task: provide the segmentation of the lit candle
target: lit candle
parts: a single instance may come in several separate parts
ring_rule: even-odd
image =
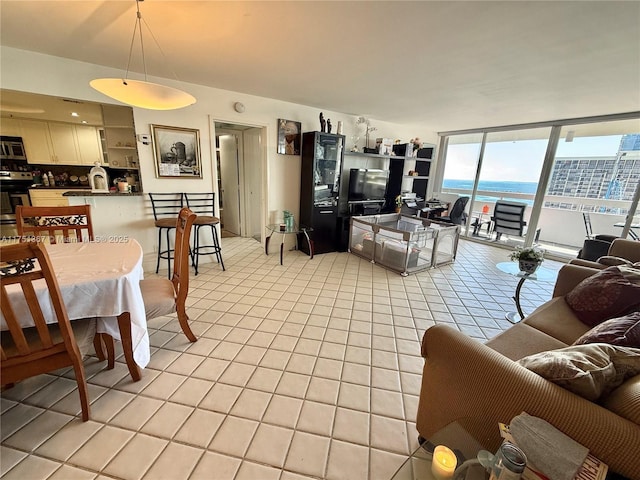
[[[452,450],[445,446],[441,445],[435,447],[433,454],[432,465],[432,472],[436,477],[438,479],[449,479],[453,477],[457,464],[457,459]]]

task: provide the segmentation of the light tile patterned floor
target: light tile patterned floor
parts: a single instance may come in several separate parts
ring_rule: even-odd
[[[312,478],[360,480],[387,480],[417,445],[415,423],[421,376],[420,340],[426,328],[436,323],[446,323],[482,341],[510,326],[503,314],[513,309],[512,296],[518,279],[497,270],[495,263],[507,260],[509,251],[461,240],[457,262],[404,278],[347,253],[318,255],[312,260],[299,252],[286,252],[284,266],[279,266],[278,255],[265,256],[260,244],[251,239],[224,238],[223,251],[226,273],[213,263],[202,267],[200,275],[192,278],[188,310],[198,342],[189,344],[175,319],[164,317],[148,322],[153,357],[140,382],[132,383],[121,357],[110,372],[92,356],[85,363],[91,403],[91,421],[84,423],[79,420],[79,399],[71,371],[31,378],[2,393],[0,473],[5,480],[74,479],[251,479],[298,480]],[[523,285],[522,302],[526,312],[550,298],[553,283],[528,281]],[[547,260],[545,267],[557,270],[561,264]]]

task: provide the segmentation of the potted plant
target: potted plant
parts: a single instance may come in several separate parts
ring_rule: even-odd
[[[396,207],[395,209],[396,213],[401,213],[403,202],[401,195],[398,195],[395,199],[395,203]]]
[[[527,274],[533,274],[544,260],[544,250],[534,247],[516,247],[516,250],[510,254],[510,260],[519,262],[519,270]]]

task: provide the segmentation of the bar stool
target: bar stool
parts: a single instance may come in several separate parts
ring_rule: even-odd
[[[176,228],[176,220],[183,206],[183,193],[149,193],[155,221],[155,225],[158,229],[158,250],[156,270],[157,275],[161,259],[167,259],[168,265],[168,278],[171,279],[171,259],[173,259],[173,254],[174,250],[171,246],[170,239],[170,231]],[[165,230],[166,248],[167,249],[163,250],[162,243],[162,234]]]
[[[193,224],[194,229],[192,254],[192,265],[194,266],[196,276],[198,273],[198,260],[200,255],[215,255],[224,272],[225,269],[221,253],[221,247],[218,236],[216,227],[220,222],[219,218],[215,217],[215,193],[210,193],[184,193],[187,207],[191,209],[197,216]],[[201,227],[210,227],[212,232],[213,245],[200,245],[200,241],[199,232]]]

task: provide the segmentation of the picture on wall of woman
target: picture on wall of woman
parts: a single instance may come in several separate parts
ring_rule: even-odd
[[[301,124],[302,123],[284,119],[278,119],[278,145],[277,154],[294,155],[300,155],[301,139]]]
[[[199,135],[199,130],[169,126],[151,125],[154,148],[154,154],[156,166],[156,173],[158,178],[202,178]]]

